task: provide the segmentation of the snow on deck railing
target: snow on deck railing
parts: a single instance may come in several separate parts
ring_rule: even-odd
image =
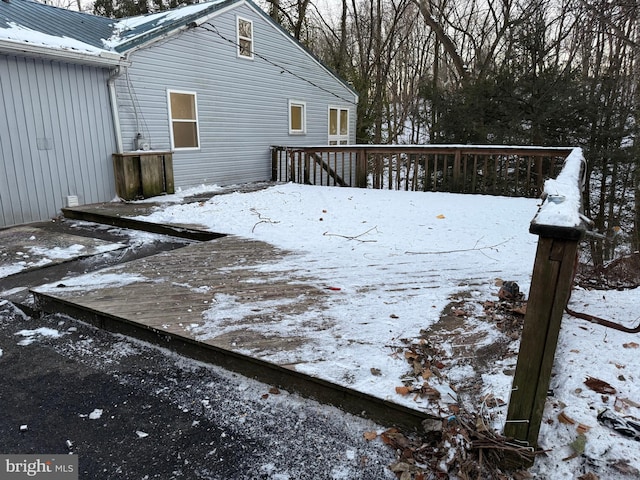
[[[575,237],[581,237],[584,232],[586,218],[582,213],[582,195],[585,182],[586,164],[581,148],[575,148],[565,160],[562,170],[556,178],[545,180],[544,189],[542,196],[543,202],[531,223],[530,233],[548,236]]]
[[[579,241],[584,233],[587,220],[582,214],[582,195],[585,182],[586,163],[581,149],[575,148],[566,158],[563,166],[556,178],[544,181],[543,202],[531,223],[530,232],[539,236],[517,361],[503,434],[514,443],[530,449],[532,453],[537,449],[538,439],[550,382],[561,324],[573,284]],[[531,467],[535,457],[516,456],[513,452],[505,452],[505,465],[512,469],[518,467]]]

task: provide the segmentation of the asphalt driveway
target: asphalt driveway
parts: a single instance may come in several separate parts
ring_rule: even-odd
[[[393,452],[377,440],[368,443],[363,437],[364,432],[382,428],[367,421],[254,381],[121,336],[108,333],[69,318],[53,315],[36,318],[25,315],[9,302],[0,301],[0,370],[3,376],[0,397],[0,453],[5,454],[76,454],[79,459],[79,479],[174,479],[372,479],[395,478],[387,467],[393,460]]]

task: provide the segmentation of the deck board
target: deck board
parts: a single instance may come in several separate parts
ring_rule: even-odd
[[[265,355],[277,352],[296,352],[312,341],[313,329],[325,330],[325,320],[305,321],[304,335],[286,328],[279,334],[262,332],[254,327],[287,319],[291,322],[307,311],[319,312],[329,296],[327,289],[304,272],[278,271],[277,265],[284,256],[296,255],[262,242],[231,236],[226,236],[105,269],[86,277],[38,287],[33,290],[36,301],[44,311],[63,312],[105,328],[151,341],[185,354],[300,393],[358,414],[366,412],[366,416],[382,423],[417,427],[428,414],[388,402],[296,371],[302,360],[289,360],[278,363],[264,360]],[[209,315],[220,315],[220,331],[201,336],[198,329]],[[233,300],[232,309],[218,308],[217,299],[228,297]],[[104,284],[105,278],[129,278],[128,284],[116,285]]]
[[[190,244],[180,249],[154,255],[53,284],[37,287],[32,290],[39,308],[48,312],[62,312],[105,328],[166,346],[180,353],[219,365],[359,414],[366,410],[366,416],[384,424],[406,425],[413,428],[432,415],[365,394],[298,371],[300,364],[325,360],[313,348],[316,337],[332,326],[330,319],[323,318],[322,312],[333,295],[324,281],[310,275],[302,262],[299,269],[287,270],[288,260],[297,255],[260,241],[226,235],[214,240]],[[211,318],[215,319],[216,330],[202,328]]]
[[[203,325],[203,317],[215,314],[216,297],[220,295],[232,295],[233,301],[248,305],[240,308],[245,313],[241,323],[269,322],[278,317],[304,311],[306,305],[312,305],[316,310],[327,295],[322,289],[292,272],[285,276],[261,271],[263,265],[272,264],[287,253],[265,243],[229,236],[214,241],[193,244],[179,250],[160,254],[101,271],[94,286],[87,285],[79,290],[75,284],[52,288],[48,287],[35,288],[35,292],[70,301],[79,306],[151,327],[159,328],[195,340],[202,341],[194,331],[194,326]],[[241,332],[239,327],[235,335],[228,332],[204,341],[220,347],[260,351],[273,348],[275,341],[289,341],[288,335],[277,339]],[[111,286],[100,285],[102,275],[134,275],[138,280],[125,285]],[[268,302],[270,306],[267,313],[261,311],[260,302]],[[238,320],[230,317],[229,325]]]

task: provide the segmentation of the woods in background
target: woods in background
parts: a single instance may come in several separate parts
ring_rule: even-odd
[[[638,3],[633,0],[335,0],[331,5],[310,5],[309,0],[264,0],[270,12],[280,12],[278,19],[296,18],[281,23],[326,63],[353,85],[360,95],[357,138],[359,143],[442,143],[509,144],[583,147],[589,163],[584,210],[604,237],[590,241],[592,261],[598,266],[613,258],[616,249],[638,251],[640,217],[634,205],[640,204],[640,174],[637,137],[638,80],[640,76],[640,31],[638,27]]]

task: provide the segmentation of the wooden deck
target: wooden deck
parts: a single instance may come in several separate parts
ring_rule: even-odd
[[[314,329],[325,329],[322,320],[308,322],[302,334],[285,329],[280,333],[260,334],[260,325],[320,312],[330,296],[330,291],[316,280],[294,271],[278,271],[278,262],[285,256],[295,255],[262,242],[230,236],[225,236],[123,264],[70,280],[35,288],[33,292],[38,306],[45,312],[62,312],[105,329],[133,336],[155,343],[191,357],[219,365],[242,374],[337,406],[352,413],[361,414],[387,425],[401,425],[416,427],[430,415],[295,371],[295,362],[281,362],[265,359],[271,354],[299,349],[312,340]],[[203,330],[204,319],[215,316],[219,331]],[[223,303],[231,301],[233,308],[225,309]]]

